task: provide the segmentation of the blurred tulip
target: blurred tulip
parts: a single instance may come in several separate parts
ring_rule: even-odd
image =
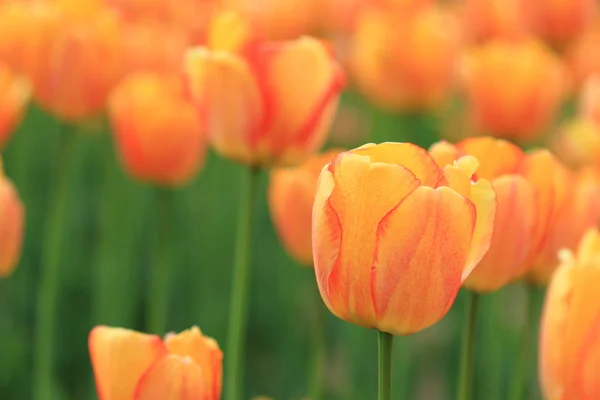
[[[366,96],[382,108],[393,110],[430,108],[437,106],[446,99],[454,82],[455,70],[460,43],[460,38],[458,21],[450,14],[434,6],[426,7],[411,15],[391,11],[385,8],[372,8],[361,13],[357,25],[351,61],[352,68],[357,84]]]
[[[180,400],[219,400],[221,392],[222,353],[218,345],[213,339],[204,336],[196,326],[179,334],[168,334],[163,341],[159,336],[146,334],[120,328],[97,326],[91,332],[89,338],[89,349],[99,398],[103,400],[161,400],[165,399]]]
[[[600,168],[600,125],[589,119],[582,118],[578,118],[562,126],[552,144],[552,147],[558,156],[568,165],[573,168],[578,168],[587,165],[595,165]]]
[[[587,79],[582,91],[580,103],[580,113],[581,117],[587,119],[600,126],[600,74],[596,74]]]
[[[597,50],[600,46],[600,19],[596,24],[577,39],[567,53],[567,59],[575,83],[578,88],[582,87],[588,78],[595,74],[600,74],[600,54]]]
[[[462,15],[464,19],[464,25],[471,39],[478,41],[501,38],[508,39],[515,39],[520,38],[527,34],[527,27],[523,7],[521,7],[521,0],[465,0],[463,3]]]
[[[405,335],[417,332],[439,321],[449,310],[460,287],[489,249],[496,209],[495,193],[487,180],[471,181],[479,162],[472,156],[463,157],[454,164],[441,169],[426,151],[410,143],[385,143],[380,145],[369,144],[354,150],[340,154],[324,168],[318,182],[313,211],[313,253],[318,286],[324,301],[333,314],[346,321],[396,335]]]
[[[24,209],[13,183],[4,176],[1,160],[0,161],[0,278],[5,278],[11,275],[18,263],[21,251],[23,237],[24,221]]]
[[[224,25],[217,22],[209,40],[213,49],[197,48],[187,51],[185,66],[190,92],[207,124],[209,139],[219,153],[243,163],[262,166],[295,164],[304,160],[321,146],[325,139],[336,111],[340,92],[344,83],[343,73],[326,46],[316,39],[305,37],[290,42],[266,42],[250,38],[251,28],[244,22],[229,14],[222,17],[229,21]]]
[[[312,254],[311,227],[311,217],[317,181],[323,167],[331,161],[340,151],[333,149],[321,154],[314,155],[303,163],[295,167],[273,169],[271,176],[268,197],[272,219],[280,238],[288,251],[299,263],[308,266],[312,266],[313,260]]]
[[[474,49],[466,56],[463,70],[465,82],[465,88],[475,129],[481,133],[516,140],[531,140],[543,132],[558,111],[565,88],[565,76],[560,60],[541,44],[533,40],[515,41],[494,40]]]
[[[176,75],[169,75],[150,73],[137,73],[122,81],[112,94],[110,101],[110,114],[114,130],[116,145],[127,171],[134,177],[141,180],[166,185],[181,185],[190,180],[198,170],[203,160],[205,146],[201,122],[193,106],[184,95],[183,81]]]
[[[554,276],[546,295],[540,331],[539,352],[539,360],[540,380],[545,400],[600,399],[600,381],[597,376],[600,369],[600,281],[600,235],[596,229],[587,232],[581,241],[575,257],[569,250],[561,253],[561,264]]]
[[[16,76],[7,66],[0,63],[0,150],[4,147],[13,132],[22,118],[25,107],[30,97],[31,91],[29,83],[24,79]]]
[[[524,275],[527,271],[525,262],[534,241],[534,228],[536,213],[535,192],[533,187],[519,172],[519,167],[527,156],[517,146],[505,141],[488,137],[483,137],[463,140],[454,146],[446,142],[436,143],[429,151],[440,167],[451,164],[464,155],[471,155],[481,161],[476,176],[490,181],[496,193],[497,203],[497,212],[489,251],[465,282],[464,287],[477,292],[487,292],[497,290]]]

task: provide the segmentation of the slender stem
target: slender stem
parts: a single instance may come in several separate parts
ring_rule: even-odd
[[[393,335],[380,331],[378,333],[378,362],[379,360],[378,369],[378,400],[391,400],[392,398],[391,392],[392,392],[391,382],[392,368],[392,353]]]
[[[469,292],[468,309],[468,313],[463,334],[462,350],[457,400],[468,400],[471,398],[475,352],[476,342],[475,338],[476,328],[476,322],[479,299],[479,295],[474,292]]]
[[[168,312],[170,273],[172,268],[171,261],[170,243],[172,231],[172,202],[173,193],[171,189],[158,187],[155,193],[155,209],[157,220],[157,224],[155,230],[155,235],[154,251],[148,284],[146,317],[147,331],[153,333],[161,335],[165,333]]]
[[[253,215],[254,211],[256,194],[258,187],[259,168],[247,167],[242,184],[238,220],[233,275],[233,284],[230,296],[229,328],[226,352],[227,358],[225,366],[225,391],[227,400],[241,400],[242,396],[244,351],[244,342],[246,334],[250,278],[250,257]]]
[[[54,339],[58,290],[60,279],[61,251],[66,223],[66,214],[68,207],[69,183],[69,174],[71,166],[72,150],[75,134],[71,132],[74,127],[65,124],[61,127],[60,138],[61,142],[58,156],[56,160],[56,167],[54,179],[50,192],[51,197],[44,229],[44,236],[42,245],[40,278],[36,306],[36,325],[33,354],[35,358],[33,374],[34,392],[34,400],[52,400],[53,394],[52,372]]]
[[[313,335],[313,350],[310,374],[310,385],[311,400],[322,400],[323,396],[324,382],[324,366],[326,355],[326,345],[324,323],[325,315],[323,302],[315,283],[313,280],[314,291],[315,307]]]
[[[532,325],[532,320],[536,312],[536,304],[535,289],[532,284],[527,284],[527,305],[524,325],[520,339],[519,350],[517,357],[514,374],[509,397],[512,400],[519,400],[524,397],[525,387],[525,383],[529,376],[527,367],[530,361],[532,353],[532,349],[535,344],[535,331]]]

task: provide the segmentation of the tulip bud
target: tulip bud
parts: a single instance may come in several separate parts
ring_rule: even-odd
[[[600,291],[600,234],[594,229],[587,232],[581,241],[575,257],[570,251],[561,252],[561,264],[553,277],[546,295],[540,331],[539,352],[539,362],[540,380],[545,399],[551,400],[592,399],[600,399],[600,381],[597,376],[600,369]]]
[[[557,57],[539,43],[533,40],[515,41],[494,40],[474,49],[466,56],[463,71],[466,92],[474,125],[479,132],[505,138],[525,140],[532,139],[541,133],[554,117],[561,102],[565,87],[564,72],[560,62]]]
[[[7,66],[0,63],[0,150],[4,147],[13,132],[22,118],[24,109],[29,99],[31,90],[28,82],[24,79],[16,76],[11,72]]]
[[[187,52],[185,66],[190,93],[207,124],[208,136],[212,144],[219,153],[246,164],[263,166],[295,164],[304,160],[322,145],[337,108],[338,98],[344,82],[341,70],[324,44],[316,39],[305,37],[293,41],[273,43],[259,40],[249,44],[247,25],[243,24],[211,33],[211,43],[223,44],[229,51],[195,48]],[[232,49],[240,49],[232,53]]]
[[[313,252],[317,281],[322,298],[330,311],[340,318],[353,323],[397,335],[405,335],[417,332],[439,321],[449,310],[460,287],[489,249],[496,207],[495,194],[489,182],[483,179],[472,182],[478,163],[474,157],[467,156],[441,169],[426,151],[410,143],[386,143],[379,145],[371,144],[340,154],[323,169],[318,182],[313,211]]]
[[[193,106],[184,95],[184,88],[181,79],[175,75],[148,73],[139,73],[130,76],[120,83],[113,93],[110,100],[110,114],[115,136],[116,145],[124,165],[128,172],[137,179],[163,185],[181,185],[189,181],[199,169],[204,155],[204,139],[200,120]]]
[[[97,326],[91,332],[89,338],[89,349],[99,397],[104,400],[160,400],[164,399],[185,400],[195,400],[199,399],[219,400],[221,392],[222,353],[214,340],[203,336],[199,329],[195,327],[177,335],[169,334],[163,342],[158,336],[140,333],[126,329]]]
[[[0,159],[0,278],[4,278],[10,276],[18,263],[22,246],[24,223],[24,211],[23,206],[16,190],[12,183],[3,175],[2,165]]]
[[[295,167],[273,169],[271,176],[268,197],[272,220],[279,236],[289,253],[300,263],[307,266],[312,266],[313,261],[312,252],[311,229],[311,217],[317,181],[323,167],[331,161],[340,151],[336,150],[331,150],[321,154],[314,155],[302,164]]]

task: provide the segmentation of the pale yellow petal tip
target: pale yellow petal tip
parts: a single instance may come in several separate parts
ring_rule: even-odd
[[[466,172],[469,177],[473,176],[476,172],[479,167],[479,161],[475,157],[470,155],[466,155],[461,157],[455,161],[454,165],[462,170]]]
[[[236,52],[240,50],[252,37],[252,27],[250,21],[238,12],[231,10],[227,10],[218,14],[212,21],[209,31],[208,46],[212,49]]]
[[[597,259],[600,258],[600,234],[597,228],[591,228],[585,233],[580,242],[577,252],[577,258],[585,264],[585,260]]]
[[[560,263],[566,265],[574,263],[575,259],[575,257],[572,251],[568,249],[564,248],[558,251],[558,259]]]

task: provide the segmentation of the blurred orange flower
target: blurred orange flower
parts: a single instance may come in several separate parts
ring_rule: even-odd
[[[524,37],[528,31],[523,7],[521,5],[521,0],[464,0],[461,11],[464,23],[465,29],[472,40],[481,41],[500,38],[511,39],[515,39]]]
[[[446,99],[454,82],[456,64],[461,41],[458,20],[452,15],[435,6],[421,8],[415,13],[407,14],[393,11],[387,8],[372,8],[361,13],[357,24],[351,60],[352,69],[357,84],[366,96],[382,108],[393,110],[429,108],[437,106]]]
[[[203,160],[205,143],[202,125],[194,107],[186,98],[182,79],[176,75],[142,72],[132,75],[120,83],[111,96],[109,108],[117,149],[128,172],[137,179],[165,185],[181,185],[190,180],[198,170]]]
[[[579,36],[570,48],[567,54],[567,59],[576,87],[581,88],[585,83],[588,78],[595,74],[600,74],[600,52],[596,49],[600,49],[600,20],[598,20],[595,25],[588,30],[583,34]]]
[[[4,147],[13,132],[16,128],[22,117],[31,93],[31,89],[29,83],[23,78],[17,76],[5,65],[0,62],[0,150]]]
[[[494,40],[471,50],[465,58],[462,72],[465,82],[465,88],[474,125],[477,132],[510,139],[529,140],[542,133],[554,117],[561,103],[566,86],[564,70],[559,60],[551,51],[535,40],[512,41]]]
[[[551,145],[558,157],[569,166],[575,169],[587,165],[594,165],[600,168],[600,125],[589,119],[580,117],[565,124],[559,130]]]
[[[464,139],[454,146],[446,142],[436,143],[429,151],[440,167],[451,165],[463,155],[471,155],[481,161],[476,176],[490,181],[496,193],[497,203],[497,212],[489,251],[465,282],[464,287],[479,292],[487,292],[497,290],[523,276],[527,271],[526,259],[534,242],[534,228],[536,221],[536,195],[533,185],[519,174],[519,167],[526,157],[525,153],[516,146],[503,140],[486,137]]]
[[[562,263],[554,275],[546,296],[540,331],[539,365],[541,386],[546,399],[551,400],[592,399],[600,398],[600,381],[597,376],[600,369],[600,281],[600,235],[596,229],[587,232],[581,241],[575,257],[569,250],[561,254]]]
[[[489,249],[496,209],[495,193],[488,181],[481,179],[474,183],[471,179],[479,164],[473,156],[462,157],[455,164],[440,168],[426,150],[410,143],[385,143],[378,145],[369,144],[354,150],[341,153],[322,171],[317,187],[313,211],[313,253],[317,280],[321,295],[328,308],[338,317],[353,323],[397,335],[405,335],[417,332],[439,321],[449,310],[461,286]]]
[[[225,14],[214,24],[209,37],[210,50],[202,47],[189,50],[184,61],[190,92],[206,122],[210,139],[217,152],[243,163],[254,165],[287,165],[301,162],[321,146],[325,139],[336,111],[339,95],[344,83],[343,73],[327,47],[318,40],[308,37],[286,42],[265,42],[253,36],[256,32],[243,20],[232,14]]]
[[[89,334],[89,350],[99,397],[104,400],[161,400],[165,399],[184,400],[220,400],[222,372],[222,353],[218,345],[213,339],[203,336],[198,328],[194,327],[179,334],[168,334],[163,341],[159,336],[140,333],[126,329],[97,326]]]
[[[327,164],[341,151],[333,149],[321,154],[316,154],[298,166],[294,167],[274,169],[271,173],[268,197],[272,220],[281,240],[290,254],[300,263],[307,266],[313,266],[311,232],[311,217],[317,181],[323,167]]]
[[[3,172],[1,160],[0,158],[0,278],[4,278],[11,275],[18,263],[22,246],[24,223],[24,209],[22,203],[14,186],[11,181],[7,179]]]
[[[586,81],[581,93],[580,106],[580,110],[579,110],[581,117],[589,120],[600,126],[600,74],[595,74]]]

